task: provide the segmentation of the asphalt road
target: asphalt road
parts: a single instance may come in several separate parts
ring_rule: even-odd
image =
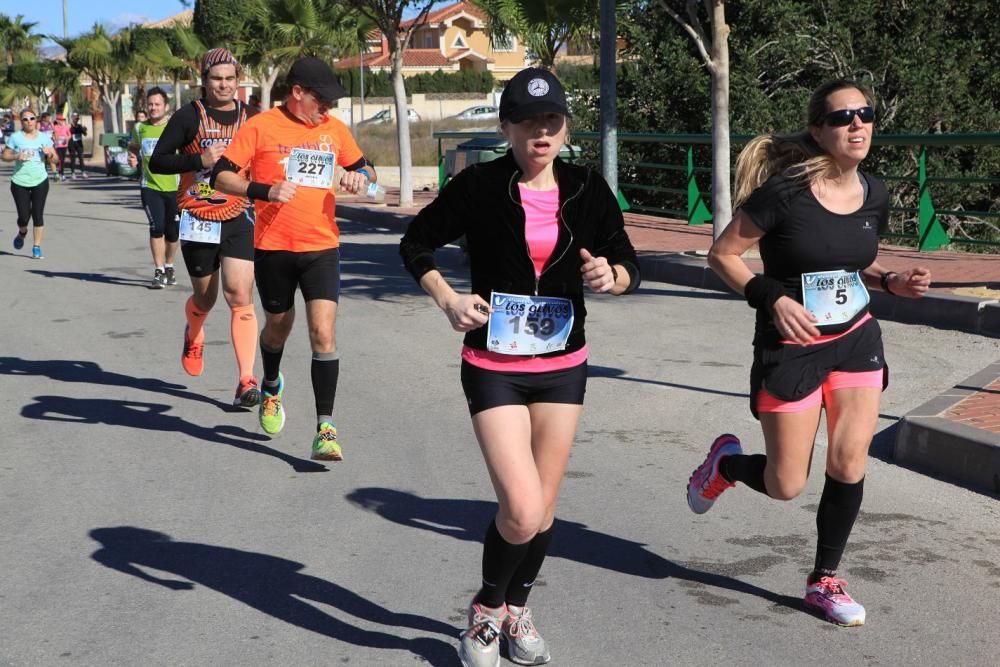
[[[254,414],[228,408],[236,380],[224,305],[208,317],[205,375],[188,378],[179,364],[186,282],[162,292],[145,289],[150,273],[145,222],[134,183],[91,182],[52,186],[44,261],[12,252],[13,201],[0,191],[0,274],[4,315],[0,320],[0,503],[0,665],[452,665],[465,606],[478,584],[482,534],[496,504],[473,436],[458,379],[459,337],[399,265],[396,233],[345,221],[342,299],[338,335],[342,367],[335,414],[347,460],[323,466],[307,460],[313,424],[307,336],[300,320],[283,356],[288,423],[275,439],[262,434]],[[864,628],[838,629],[801,610],[799,602],[812,558],[825,443],[821,428],[811,482],[800,498],[781,504],[741,487],[726,493],[710,513],[695,517],[684,503],[685,482],[718,432],[736,432],[748,451],[762,451],[762,439],[746,401],[752,312],[744,303],[717,293],[647,282],[630,298],[596,297],[589,301],[588,333],[592,354],[586,407],[563,489],[555,540],[530,603],[557,665],[996,665],[1000,639],[1000,505],[995,499],[895,466],[887,456],[898,417],[998,358],[998,340],[891,322],[883,324],[892,376],[870,462],[864,506],[841,569],[853,595],[869,609]],[[462,280],[462,256],[453,247],[438,254],[450,275]]]

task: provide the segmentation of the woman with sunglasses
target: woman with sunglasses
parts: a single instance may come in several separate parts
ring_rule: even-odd
[[[835,575],[861,504],[867,454],[878,421],[880,396],[888,379],[879,324],[870,316],[868,286],[911,299],[924,296],[932,280],[927,268],[913,268],[899,273],[885,270],[877,261],[878,236],[888,225],[888,195],[882,182],[858,169],[870,149],[874,117],[872,95],[850,80],[834,80],[813,91],[808,107],[808,130],[795,136],[761,136],[748,143],[737,160],[734,219],[710,249],[709,262],[713,269],[757,311],[750,398],[752,414],[762,423],[766,454],[743,454],[738,437],[726,433],[715,440],[704,463],[694,471],[687,489],[689,507],[698,514],[708,511],[721,493],[739,482],[778,501],[794,499],[806,485],[822,408],[826,410],[828,439],[825,482],[817,513],[818,542],[814,566],[806,581],[805,605],[837,625],[858,626],[865,622],[865,609],[845,592],[846,582]],[[764,274],[756,277],[740,257],[758,243]]]
[[[18,232],[13,241],[13,245],[16,250],[23,248],[29,219],[34,220],[32,256],[36,259],[43,259],[41,244],[44,234],[44,209],[49,187],[46,164],[50,159],[54,163],[57,159],[50,136],[39,131],[37,125],[38,118],[33,110],[27,108],[20,113],[21,130],[12,134],[8,139],[1,156],[4,161],[16,163],[11,180],[11,190],[16,206]]]

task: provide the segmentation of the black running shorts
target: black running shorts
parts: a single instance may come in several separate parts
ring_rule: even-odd
[[[179,224],[177,204],[177,191],[164,192],[144,187],[140,188],[141,202],[148,218],[150,238],[164,238],[168,242],[173,243],[178,241],[179,229]]]
[[[757,395],[763,386],[770,394],[783,401],[799,401],[815,391],[832,371],[851,372],[865,372],[883,370],[883,389],[888,383],[888,368],[885,361],[881,331],[878,321],[872,318],[854,330],[832,341],[807,346],[777,343],[772,346],[755,346],[751,376],[750,404],[752,413],[757,417]]]
[[[300,288],[305,302],[320,299],[338,302],[340,289],[340,258],[339,247],[325,250],[305,252],[275,250],[257,250],[255,254],[255,279],[263,308],[270,313],[285,313],[293,307],[296,287]]]
[[[208,277],[220,268],[222,257],[226,257],[250,261],[254,261],[254,226],[251,218],[244,212],[233,218],[222,223],[220,239],[220,243],[216,244],[187,241],[182,241],[181,247],[189,277]]]
[[[583,405],[586,388],[588,362],[563,370],[534,373],[493,371],[480,368],[463,360],[461,367],[461,380],[471,415],[495,407],[507,405],[528,405],[534,403],[557,403]]]

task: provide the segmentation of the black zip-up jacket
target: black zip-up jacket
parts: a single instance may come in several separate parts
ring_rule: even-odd
[[[629,293],[638,287],[640,279],[636,253],[624,229],[624,220],[615,197],[602,177],[588,168],[570,164],[556,158],[554,166],[559,193],[559,233],[555,249],[537,280],[525,237],[525,213],[521,204],[518,183],[522,172],[509,150],[506,155],[494,161],[470,166],[453,178],[433,202],[423,209],[410,224],[399,246],[405,266],[418,282],[429,271],[436,269],[433,251],[465,235],[470,260],[472,291],[489,303],[492,291],[529,295],[551,296],[571,299],[574,307],[574,324],[565,349],[542,356],[555,356],[579,350],[585,344],[584,325],[586,316],[579,250],[584,247],[595,257],[605,257],[609,263],[623,266],[630,276]],[[466,332],[464,343],[470,347],[485,351],[487,326]]]

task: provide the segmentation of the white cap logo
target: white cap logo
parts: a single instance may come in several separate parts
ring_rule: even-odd
[[[549,91],[549,85],[543,78],[533,78],[528,84],[527,89],[529,94],[536,97],[541,97],[546,95]]]

